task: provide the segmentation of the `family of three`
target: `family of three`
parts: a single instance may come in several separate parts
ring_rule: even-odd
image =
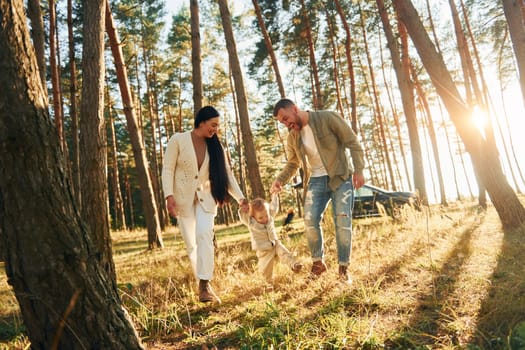
[[[311,254],[312,263],[310,275],[316,278],[328,270],[324,260],[324,242],[321,219],[331,201],[335,231],[339,279],[347,284],[351,282],[348,272],[352,243],[352,223],[353,189],[361,187],[364,183],[363,169],[364,165],[363,150],[355,133],[339,114],[329,111],[302,111],[290,99],[281,99],[274,107],[273,116],[289,130],[286,147],[287,163],[274,181],[270,190],[272,197],[270,204],[260,197],[249,202],[242,192],[226,161],[224,151],[217,135],[220,124],[220,113],[210,105],[202,108],[196,113],[193,130],[175,134],[170,139],[166,148],[162,177],[162,182],[168,211],[171,216],[176,218],[190,260],[193,273],[199,284],[199,301],[204,302],[221,301],[210,285],[214,271],[214,219],[217,213],[217,207],[227,202],[232,198],[238,202],[240,219],[250,229],[252,246],[258,256],[258,269],[266,278],[271,279],[276,256],[298,273],[303,267],[279,240],[275,232],[274,217],[278,210],[277,194],[282,190],[282,186],[292,178],[300,167],[303,171],[304,195],[304,218],[305,234]]]

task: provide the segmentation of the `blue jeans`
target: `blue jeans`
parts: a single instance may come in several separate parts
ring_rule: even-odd
[[[323,260],[324,256],[324,242],[321,221],[324,213],[330,201],[332,202],[333,218],[335,226],[335,232],[338,260],[339,264],[345,266],[349,264],[352,245],[352,211],[354,198],[352,176],[339,186],[336,191],[332,191],[328,185],[329,180],[328,176],[310,178],[305,197],[304,211],[305,213],[305,232],[312,258],[313,261]]]

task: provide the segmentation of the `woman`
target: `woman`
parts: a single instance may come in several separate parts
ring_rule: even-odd
[[[225,160],[224,152],[217,136],[219,125],[219,112],[211,106],[205,106],[199,110],[196,116],[193,130],[172,135],[166,148],[162,177],[163,188],[167,203],[167,208],[170,215],[176,218],[182,235],[195,277],[199,280],[199,298],[201,302],[220,301],[208,282],[213,278],[214,264],[214,221],[217,211],[217,206],[228,202],[231,196],[237,200],[241,206],[246,207],[248,203]]]

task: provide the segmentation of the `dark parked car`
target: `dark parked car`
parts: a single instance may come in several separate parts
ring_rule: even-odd
[[[392,217],[395,217],[399,211],[399,209],[405,205],[410,205],[419,211],[419,202],[416,193],[412,192],[389,191],[381,188],[366,184],[354,191],[355,195],[354,201],[353,218],[359,218],[377,216],[382,216],[377,204],[380,203],[384,208],[387,214]]]

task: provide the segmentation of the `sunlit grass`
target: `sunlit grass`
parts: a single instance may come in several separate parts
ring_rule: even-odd
[[[310,280],[308,276],[310,261],[301,219],[296,219],[288,230],[281,230],[280,237],[306,267],[301,273],[295,274],[282,264],[276,265],[274,282],[271,286],[257,273],[255,252],[251,251],[248,232],[242,224],[216,228],[218,243],[214,287],[222,299],[222,305],[199,303],[197,296],[197,283],[193,277],[178,228],[172,226],[164,235],[165,249],[148,251],[146,231],[112,232],[114,256],[121,298],[144,342],[151,349],[313,349],[384,349],[426,348],[439,349],[509,349],[511,344],[521,344],[523,332],[516,326],[525,321],[525,263],[522,257],[525,246],[525,232],[521,230],[504,234],[494,209],[480,212],[475,204],[457,202],[445,207],[436,206],[417,211],[409,207],[401,209],[393,219],[387,216],[376,218],[354,220],[353,250],[350,270],[354,283],[349,286],[338,283],[333,223],[328,212],[324,221],[327,273],[317,280]],[[0,349],[20,349],[28,345],[15,300],[2,274],[0,278],[0,298],[2,305],[0,325]]]

